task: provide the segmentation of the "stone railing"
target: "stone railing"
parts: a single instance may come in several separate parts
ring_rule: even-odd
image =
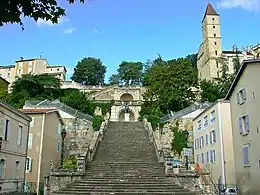
[[[144,127],[147,131],[148,133],[149,141],[153,143],[155,150],[158,161],[158,162],[163,163],[164,163],[164,158],[162,144],[161,146],[159,134],[156,130],[154,133],[151,123],[146,120],[148,119],[144,119],[143,121],[144,125]]]
[[[199,177],[200,177],[195,170],[188,170],[181,168],[173,168],[173,161],[172,161],[169,153],[169,149],[163,148],[160,139],[160,135],[159,130],[153,130],[150,122],[147,121],[147,119],[144,119],[144,126],[145,128],[148,132],[149,137],[149,141],[153,143],[157,157],[159,162],[164,164],[165,174],[165,175],[169,177],[173,177],[173,182],[183,187],[192,191],[199,192],[200,194]]]
[[[78,154],[77,157],[77,170],[73,170],[63,169],[51,170],[50,175],[45,177],[44,186],[44,195],[52,195],[54,191],[55,192],[75,182],[84,178],[86,169],[88,163],[92,161],[94,157],[99,144],[103,139],[104,133],[107,128],[110,116],[107,116],[105,120],[101,125],[100,130],[95,132],[93,136],[90,144],[88,149],[82,153]]]

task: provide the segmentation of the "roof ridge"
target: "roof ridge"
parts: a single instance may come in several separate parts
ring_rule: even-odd
[[[219,15],[215,10],[211,3],[208,3],[205,13],[203,19],[204,20],[207,15],[217,15],[218,16]]]

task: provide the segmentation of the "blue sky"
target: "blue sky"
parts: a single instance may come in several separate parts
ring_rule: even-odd
[[[140,61],[144,62],[148,59],[152,59],[156,58],[158,53],[165,59],[170,59],[185,56],[189,54],[197,52],[202,39],[201,22],[205,9],[209,0],[125,0],[121,1],[117,0],[92,0],[84,4],[77,3],[73,5],[64,4],[67,11],[67,16],[62,18],[59,24],[53,25],[44,21],[39,21],[37,23],[30,19],[24,19],[25,29],[23,32],[19,25],[9,24],[0,29],[1,56],[0,61],[0,65],[6,65],[13,64],[19,57],[30,58],[38,57],[41,55],[48,60],[49,64],[54,65],[65,65],[68,70],[68,78],[70,77],[77,62],[84,57],[93,57],[100,58],[107,67],[107,73],[106,80],[111,74],[115,73],[121,61]],[[259,42],[260,0],[212,0],[210,1],[221,16],[221,30],[223,49],[231,49],[235,43],[239,47],[256,44]]]

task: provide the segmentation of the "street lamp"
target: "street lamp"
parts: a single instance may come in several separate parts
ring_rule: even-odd
[[[64,140],[66,136],[66,134],[67,134],[65,129],[64,128],[61,132],[62,143],[61,144],[61,153],[60,166],[61,170],[63,168],[64,160]]]
[[[185,165],[187,171],[189,167],[188,159],[188,155],[185,155],[185,161],[186,159]],[[189,133],[186,129],[184,132],[185,137],[187,140],[188,143]]]

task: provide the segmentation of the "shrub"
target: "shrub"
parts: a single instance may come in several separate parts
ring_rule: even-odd
[[[94,131],[99,131],[101,125],[104,120],[104,117],[103,116],[95,115],[93,118],[92,124]]]

